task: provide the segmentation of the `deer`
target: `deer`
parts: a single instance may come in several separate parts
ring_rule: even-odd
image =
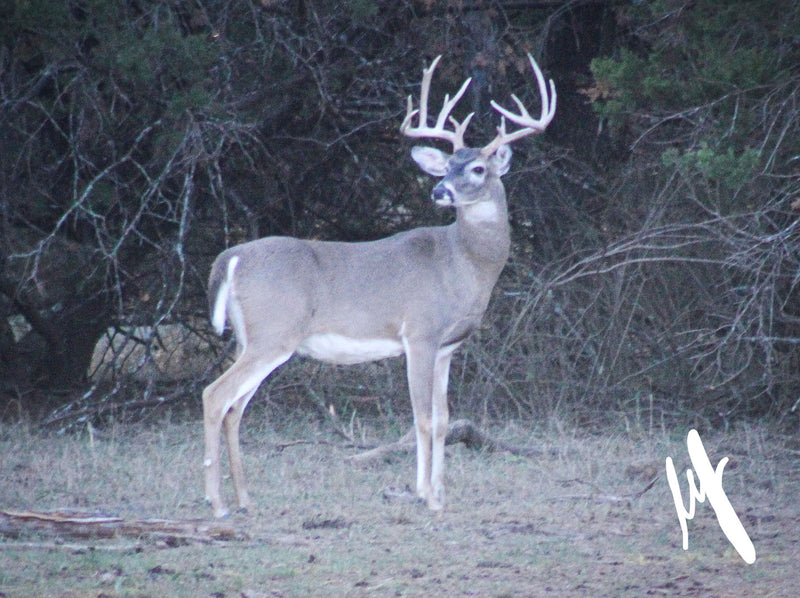
[[[282,236],[265,237],[223,250],[211,267],[208,288],[211,322],[220,335],[229,321],[238,345],[233,365],[203,390],[205,494],[216,518],[230,515],[221,496],[221,433],[224,424],[230,470],[238,511],[246,512],[251,503],[246,486],[239,442],[240,423],[244,410],[263,380],[295,353],[333,364],[354,364],[405,355],[416,442],[416,495],[434,512],[445,507],[445,442],[449,418],[447,394],[451,358],[456,350],[480,324],[510,249],[510,231],[505,190],[500,178],[508,172],[512,153],[509,144],[529,135],[542,133],[553,119],[556,107],[555,83],[549,80],[549,91],[537,62],[528,54],[541,98],[541,116],[534,120],[516,95],[511,94],[519,112],[512,112],[492,100],[490,105],[502,116],[495,138],[481,149],[465,147],[464,135],[474,112],[459,122],[450,114],[471,82],[467,79],[452,99],[447,95],[433,127],[428,124],[428,98],[432,77],[441,55],[423,70],[418,109],[410,96],[400,131],[406,137],[439,140],[453,145],[451,155],[431,146],[413,146],[411,156],[424,172],[441,179],[430,194],[434,204],[455,209],[456,219],[449,225],[414,228],[379,240],[360,242],[308,240]],[[520,128],[506,131],[506,118]]]

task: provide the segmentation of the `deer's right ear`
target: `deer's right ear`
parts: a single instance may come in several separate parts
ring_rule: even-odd
[[[433,176],[442,177],[447,173],[447,163],[450,156],[435,148],[424,146],[413,146],[411,152],[412,157],[425,172]]]
[[[496,171],[497,176],[502,176],[509,171],[512,151],[509,145],[501,145],[490,158],[491,161]]]

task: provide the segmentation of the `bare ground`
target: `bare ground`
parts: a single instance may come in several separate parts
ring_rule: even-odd
[[[724,488],[756,548],[757,562],[748,566],[727,541],[709,504],[698,504],[696,517],[688,522],[689,551],[682,550],[679,523],[664,472],[664,458],[673,457],[680,476],[684,498],[688,502],[686,430],[586,435],[551,424],[533,431],[510,423],[492,433],[507,442],[543,450],[534,458],[471,450],[459,445],[448,448],[449,509],[437,515],[395,493],[414,480],[414,455],[405,453],[364,468],[346,459],[357,451],[313,424],[271,427],[244,418],[245,465],[256,507],[223,523],[236,532],[215,538],[202,533],[203,523],[212,523],[209,510],[202,502],[202,423],[165,425],[162,429],[118,428],[58,437],[23,426],[0,425],[0,509],[8,512],[61,510],[110,515],[129,523],[159,519],[200,527],[201,533],[121,533],[109,538],[88,538],[14,523],[0,539],[0,597],[33,596],[75,597],[146,596],[238,597],[311,596],[796,596],[800,565],[800,441],[754,425],[724,434],[700,433],[712,464],[730,456],[723,478]],[[400,432],[364,425],[361,438],[367,443],[396,441]]]

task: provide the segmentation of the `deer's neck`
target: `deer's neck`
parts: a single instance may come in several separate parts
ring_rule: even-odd
[[[457,241],[462,247],[471,261],[482,267],[492,270],[492,275],[498,275],[508,258],[510,246],[510,228],[504,190],[500,185],[492,195],[491,199],[457,208],[457,220],[454,225],[457,236]]]

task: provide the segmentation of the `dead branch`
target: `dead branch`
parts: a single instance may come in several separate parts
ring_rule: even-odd
[[[528,457],[541,454],[542,450],[526,447],[519,447],[505,443],[492,437],[483,431],[470,420],[466,419],[460,419],[450,423],[445,443],[447,445],[463,443],[467,448],[492,452],[507,452],[515,455]],[[413,426],[405,435],[395,442],[383,445],[348,457],[351,462],[363,464],[389,457],[393,454],[411,452],[415,446],[415,437]]]
[[[332,430],[344,439],[353,444],[354,440],[352,432],[347,430],[336,413],[332,404],[326,405],[324,399],[310,388],[307,388],[309,398],[318,409],[330,426]]]
[[[359,464],[367,464],[374,461],[386,459],[395,454],[411,452],[415,448],[414,431],[413,426],[405,435],[395,442],[379,446],[369,450],[353,455],[347,457],[347,460]]]

